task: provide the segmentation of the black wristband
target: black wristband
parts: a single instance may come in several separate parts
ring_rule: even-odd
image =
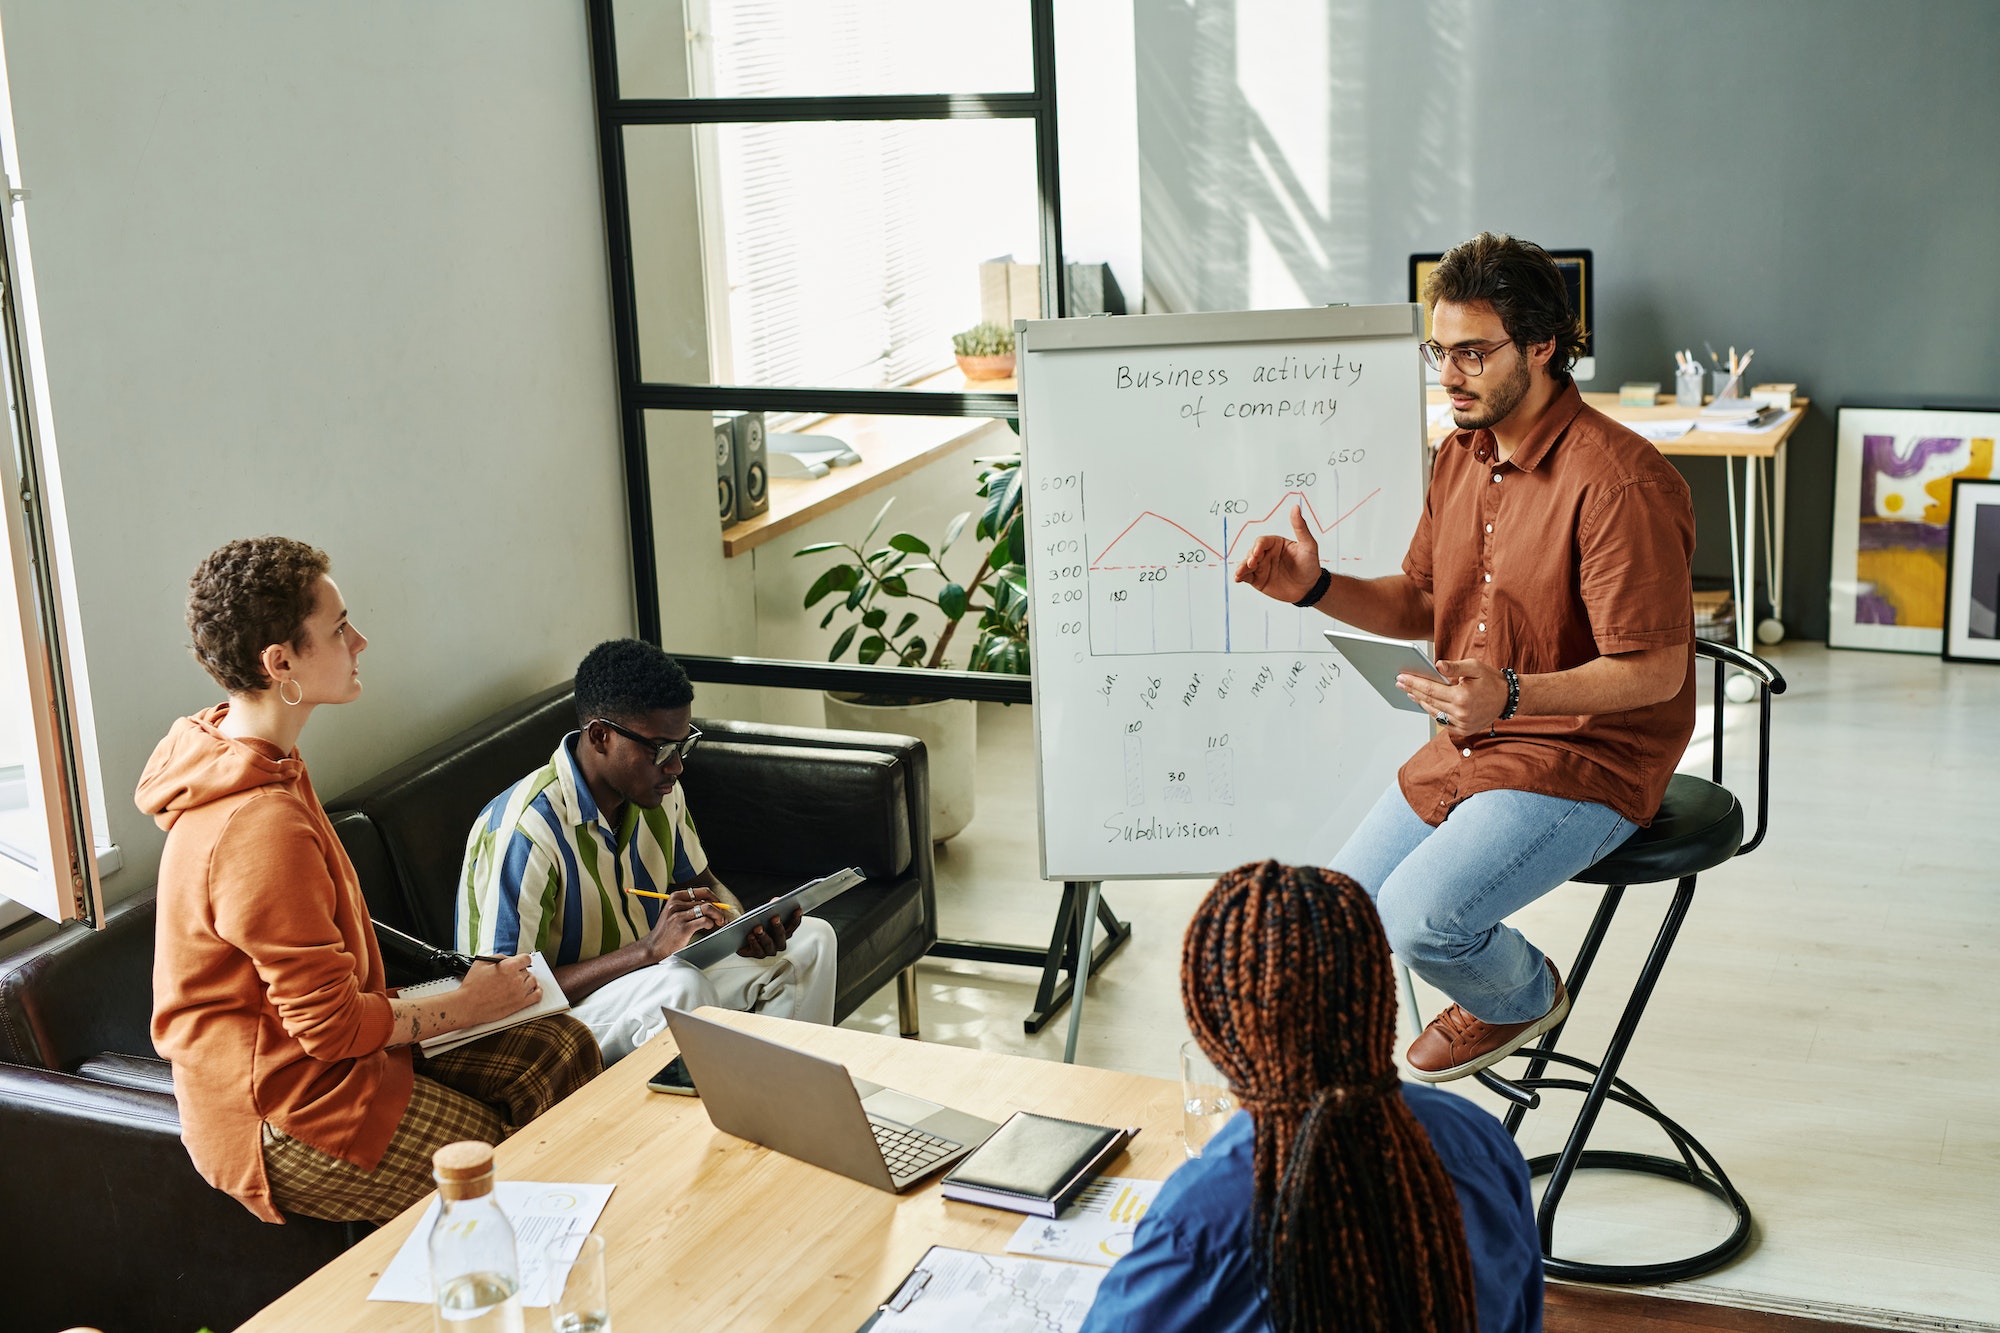
[[[1330,587],[1332,576],[1330,571],[1322,566],[1317,579],[1310,590],[1293,605],[1303,608],[1311,608],[1323,599]]]
[[[1502,667],[1502,673],[1508,686],[1508,699],[1505,707],[1496,720],[1509,720],[1513,718],[1518,708],[1520,697],[1520,680],[1512,667]]]

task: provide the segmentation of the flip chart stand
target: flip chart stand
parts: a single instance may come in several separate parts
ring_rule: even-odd
[[[1032,1035],[1042,1030],[1073,998],[1082,979],[1113,956],[1131,937],[1131,923],[1118,919],[1094,882],[1066,881],[1047,949],[1034,946],[942,938],[926,952],[929,957],[1042,968],[1041,978],[1033,1008],[1024,1020],[1024,1031]],[[1103,927],[1103,939],[1090,943],[1097,924]],[[1073,1010],[1070,1049],[1074,1050],[1076,1015]]]

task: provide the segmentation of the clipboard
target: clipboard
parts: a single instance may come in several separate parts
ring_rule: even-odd
[[[856,1333],[948,1328],[955,1333],[970,1326],[966,1318],[976,1319],[980,1329],[1025,1333],[1071,1333],[1082,1326],[1098,1287],[1109,1269],[1057,1260],[986,1254],[933,1245]],[[995,1308],[994,1297],[1003,1293],[1009,1297],[1002,1308]]]
[[[774,915],[788,916],[793,909],[808,913],[864,881],[866,877],[859,869],[850,867],[819,879],[813,880],[753,909],[747,909],[732,920],[675,952],[672,957],[699,968],[707,967],[737,953],[753,929]]]

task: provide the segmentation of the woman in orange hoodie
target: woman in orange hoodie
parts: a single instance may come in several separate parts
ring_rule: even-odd
[[[378,946],[355,873],[311,786],[296,740],[316,707],[350,702],[362,692],[357,661],[368,642],[348,618],[324,553],[299,541],[268,537],[231,542],[204,559],[191,581],[187,614],[196,659],[228,692],[228,701],[176,722],[147,765],[135,799],[168,833],[159,873],[153,1040],[172,1064],[185,1144],[202,1176],[269,1222],[282,1222],[284,1212],[342,1221],[387,1221],[431,1189],[430,1153],[447,1142],[473,1138],[495,1143],[597,1074],[602,1063],[589,1029],[565,1015],[544,1016],[427,1059],[414,1046],[424,1038],[516,1013],[540,994],[526,956],[476,964],[460,987],[446,995],[404,999],[388,992]]]

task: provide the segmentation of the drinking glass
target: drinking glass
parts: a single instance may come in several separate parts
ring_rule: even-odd
[[[1237,1103],[1225,1079],[1203,1053],[1196,1042],[1189,1040],[1180,1046],[1184,1102],[1184,1131],[1186,1156],[1190,1158],[1198,1158],[1207,1142],[1236,1109]]]
[[[570,1232],[549,1242],[545,1252],[551,1326],[555,1333],[612,1333],[604,1265],[605,1243],[603,1237],[594,1233]]]

